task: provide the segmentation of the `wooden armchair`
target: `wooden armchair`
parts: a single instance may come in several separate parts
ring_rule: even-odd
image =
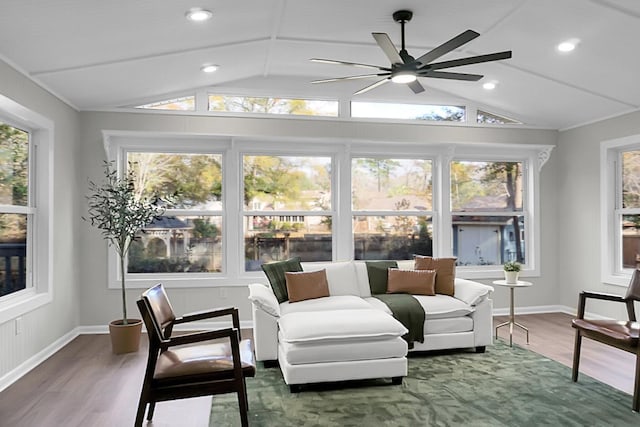
[[[635,354],[636,358],[634,393],[632,407],[637,413],[640,409],[640,347],[639,343],[640,325],[635,314],[634,301],[640,301],[640,271],[635,269],[625,297],[608,294],[589,292],[580,292],[577,318],[572,320],[572,327],[576,329],[576,333],[573,362],[572,380],[576,382],[578,378],[581,343],[583,336],[594,340]],[[611,320],[596,320],[584,319],[585,307],[587,299],[594,299],[618,302],[626,304],[629,320],[625,321]]]
[[[255,377],[255,363],[250,340],[240,341],[239,317],[237,308],[230,308],[197,313],[176,317],[162,285],[158,284],[144,292],[137,303],[145,324],[149,339],[149,349],[148,360],[135,423],[136,427],[142,426],[146,405],[150,404],[146,420],[152,420],[156,402],[162,401],[233,392],[237,393],[242,426],[248,426],[248,404],[245,377]],[[231,314],[233,327],[224,330],[190,333],[182,335],[172,336],[172,330],[175,325]]]

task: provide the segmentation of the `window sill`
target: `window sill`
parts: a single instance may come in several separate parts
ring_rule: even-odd
[[[14,297],[10,297],[5,301],[0,302],[0,324],[1,324],[33,311],[40,307],[49,303],[52,301],[52,297],[51,293],[37,293],[33,291],[27,291],[21,295],[17,295]]]

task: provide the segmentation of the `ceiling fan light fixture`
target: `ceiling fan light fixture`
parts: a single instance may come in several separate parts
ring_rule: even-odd
[[[391,79],[393,83],[401,83],[405,84],[414,82],[417,78],[416,74],[411,72],[403,72],[395,74]]]
[[[579,40],[574,38],[562,42],[557,45],[556,48],[559,52],[564,53],[568,53],[572,51],[576,48],[579,41]]]
[[[185,15],[188,20],[195,22],[202,22],[211,19],[213,15],[211,11],[201,8],[192,8],[187,11]]]

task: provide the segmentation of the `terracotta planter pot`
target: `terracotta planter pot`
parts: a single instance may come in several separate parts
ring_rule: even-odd
[[[127,319],[128,323],[127,325],[123,325],[123,319],[110,321],[109,328],[112,346],[112,350],[114,354],[120,354],[134,352],[138,352],[141,337],[142,321],[139,319]]]

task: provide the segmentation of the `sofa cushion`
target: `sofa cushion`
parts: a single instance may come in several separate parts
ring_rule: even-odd
[[[462,301],[450,296],[439,294],[434,295],[436,296],[430,296],[416,295],[414,296],[419,302],[425,310],[426,319],[449,318],[459,317],[468,315],[474,311],[472,307]]]
[[[407,329],[399,322],[391,316],[379,310],[370,308],[355,310],[339,310],[316,312],[307,312],[289,313],[281,316],[278,323],[283,341],[291,343],[300,342],[309,342],[343,340],[351,340],[392,337],[399,337],[407,333]]]
[[[294,365],[318,363],[324,363],[395,358],[407,356],[408,345],[403,339],[394,337],[381,339],[377,338],[369,340],[329,341],[325,340],[321,341],[302,342],[292,343],[283,341],[282,333],[279,333],[279,354],[290,364]]]
[[[436,270],[435,287],[435,293],[453,296],[455,291],[455,266],[456,258],[434,258],[426,256],[415,255],[415,270]]]
[[[380,261],[365,261],[367,270],[370,288],[372,294],[383,294],[387,292],[388,276],[388,268],[397,268],[397,261],[392,261],[382,260]]]
[[[278,261],[262,264],[261,266],[267,277],[277,299],[279,303],[281,303],[288,300],[288,297],[286,285],[285,272],[297,272],[302,271],[299,257],[295,257],[284,261]]]
[[[279,304],[272,290],[270,290],[268,286],[260,283],[248,284],[249,292],[249,300],[256,306],[265,312],[275,317],[280,317],[280,309]]]
[[[364,309],[371,309],[371,306],[366,301],[359,297],[353,296],[329,296],[331,297],[320,298],[302,301],[294,303],[286,302],[280,304],[280,314],[282,315],[290,313],[299,312],[305,313],[315,311],[349,310]]]
[[[285,272],[286,285],[290,303],[329,296],[329,290],[327,280],[326,272],[323,268],[322,270],[310,272]]]
[[[302,263],[302,267],[304,271],[317,271],[322,269],[326,270],[327,279],[329,290],[329,295],[334,296],[340,296],[349,295],[360,296],[360,291],[358,286],[357,277],[354,265],[352,261],[344,261],[342,262],[330,262],[308,263]]]
[[[435,295],[435,282],[436,272],[432,270],[410,270],[388,269],[388,280],[387,293],[404,293],[420,295]]]
[[[414,295],[417,301],[421,304],[425,311],[426,325],[429,319],[454,318],[466,316],[474,312],[475,309],[462,301],[455,298],[439,294],[432,296]],[[385,312],[391,314],[390,309],[381,301],[376,298],[372,297],[363,299],[372,307]]]

